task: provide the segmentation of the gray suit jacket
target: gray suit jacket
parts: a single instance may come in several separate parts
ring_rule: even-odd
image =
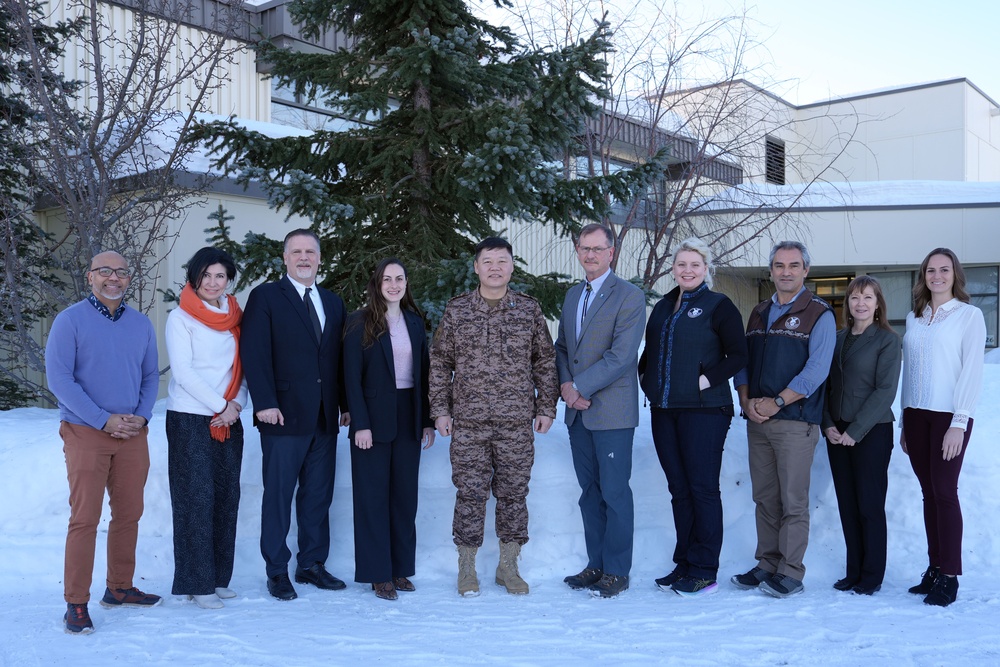
[[[872,324],[861,335],[842,360],[842,350],[848,329],[838,331],[831,369],[826,386],[827,393],[822,424],[824,430],[839,421],[849,422],[846,432],[856,441],[861,441],[875,424],[892,422],[894,418],[891,407],[896,395],[900,375],[901,357],[901,337]]]
[[[591,401],[591,406],[585,411],[566,408],[566,424],[572,424],[579,413],[585,427],[591,430],[605,430],[636,427],[639,421],[637,364],[639,347],[644,333],[646,308],[644,295],[641,290],[611,273],[590,306],[578,341],[576,315],[585,284],[580,283],[569,289],[565,299],[556,344],[556,360],[560,383],[575,382],[583,397]]]

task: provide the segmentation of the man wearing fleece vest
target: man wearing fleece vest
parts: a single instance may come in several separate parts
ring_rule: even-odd
[[[71,634],[86,634],[94,631],[88,608],[95,556],[96,538],[106,488],[112,513],[107,533],[107,587],[100,604],[107,608],[157,606],[162,598],[138,590],[133,583],[138,522],[143,512],[143,493],[149,467],[147,433],[159,382],[156,336],[150,319],[122,302],[131,277],[126,260],[116,252],[103,252],[95,256],[86,275],[93,294],[66,309],[55,318],[46,344],[46,374],[49,388],[58,400],[69,489],[70,516],[64,565],[65,631]]]
[[[802,593],[805,569],[802,561],[808,544],[810,468],[820,433],[824,395],[823,387],[829,371],[836,338],[834,315],[829,305],[803,287],[810,265],[809,253],[802,243],[785,240],[772,248],[769,268],[777,292],[753,309],[747,323],[748,367],[733,378],[747,422],[748,452],[753,498],[756,505],[757,563],[749,572],[731,577],[732,584],[741,589],[757,589],[778,598]]]

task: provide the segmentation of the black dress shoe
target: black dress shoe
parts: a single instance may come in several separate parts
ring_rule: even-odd
[[[287,601],[296,599],[297,595],[286,572],[268,578],[267,585],[268,591],[270,595],[280,600]]]
[[[882,585],[875,585],[873,586],[860,583],[856,585],[850,590],[855,594],[860,595],[865,595],[870,596],[879,591]]]
[[[598,582],[602,578],[603,574],[602,570],[591,568],[586,568],[578,574],[568,576],[564,578],[564,582],[568,584],[572,589],[577,590],[587,589],[592,585]]]
[[[308,583],[325,590],[342,590],[346,588],[346,583],[330,574],[322,563],[317,562],[310,567],[305,569],[300,566],[296,568],[295,577],[296,583]]]
[[[833,584],[833,588],[839,591],[850,591],[858,584],[858,580],[854,578],[848,577],[839,580]]]

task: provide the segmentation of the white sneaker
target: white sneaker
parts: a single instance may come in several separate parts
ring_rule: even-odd
[[[215,592],[218,597],[222,599],[227,599],[236,598],[238,594],[234,591],[228,588],[216,588]]]
[[[219,596],[213,593],[214,594],[202,595],[191,595],[187,597],[192,600],[202,609],[220,609],[225,606]]]

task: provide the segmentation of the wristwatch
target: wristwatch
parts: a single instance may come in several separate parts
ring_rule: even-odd
[[[773,400],[779,409],[785,407],[786,403],[784,399],[782,398],[780,394],[773,398]]]

